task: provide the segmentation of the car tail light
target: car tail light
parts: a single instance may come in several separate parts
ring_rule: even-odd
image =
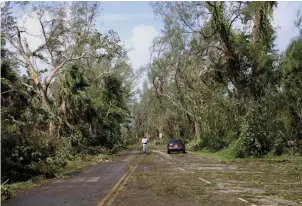
[[[173,147],[174,145],[173,144],[169,144],[169,147]]]
[[[178,147],[183,147],[183,145],[182,144],[178,144]]]

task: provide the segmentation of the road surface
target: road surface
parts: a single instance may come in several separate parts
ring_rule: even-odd
[[[166,154],[164,150],[155,150],[146,154],[138,152],[127,152],[120,155],[112,162],[99,164],[66,180],[53,183],[31,192],[21,194],[16,197],[1,204],[7,206],[18,205],[88,205],[94,206],[117,205],[127,205],[131,206],[142,205],[146,206],[169,205],[228,205],[232,206],[241,205],[299,205],[299,199],[302,195],[302,168],[289,162],[274,163],[258,161],[220,161],[191,154]],[[289,173],[283,172],[287,169],[293,166],[293,171]]]
[[[3,201],[1,205],[6,206],[63,206],[82,206],[98,205],[102,198],[108,193],[127,171],[129,166],[135,162],[141,153],[133,151],[134,152],[125,152],[120,155],[112,162],[110,162],[94,165],[84,172],[78,173],[67,179],[57,181],[51,184],[46,185],[36,190],[22,193],[16,197],[6,201]]]

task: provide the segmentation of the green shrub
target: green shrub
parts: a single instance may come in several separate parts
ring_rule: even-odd
[[[5,200],[10,199],[13,195],[14,197],[14,194],[13,189],[12,191],[9,185],[1,185],[1,200]]]
[[[195,151],[201,150],[202,148],[203,142],[201,138],[196,138],[194,139],[187,144],[187,148],[190,150]]]

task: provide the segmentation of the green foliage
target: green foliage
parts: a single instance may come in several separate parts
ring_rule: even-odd
[[[1,185],[1,200],[6,200],[11,198],[14,194],[14,193],[8,185]]]
[[[301,76],[301,36],[293,40],[283,54],[279,55],[274,48],[274,41],[276,37],[276,32],[272,24],[274,10],[278,2],[234,2],[230,3],[222,2],[166,2],[164,3],[150,3],[155,12],[163,21],[165,25],[161,36],[156,39],[153,44],[153,62],[146,67],[149,71],[149,83],[153,85],[141,92],[139,103],[135,104],[134,116],[133,133],[139,136],[146,130],[156,139],[160,131],[166,136],[184,137],[188,142],[188,149],[196,150],[224,151],[228,156],[245,158],[250,156],[261,157],[271,154],[280,156],[288,151],[287,141],[296,140],[298,144],[302,141]],[[233,23],[242,20],[243,29],[236,29]],[[204,20],[200,25],[200,18]]]
[[[301,51],[302,47],[302,39],[301,35],[292,41],[288,48],[284,53],[283,61],[281,65],[283,69],[283,75],[282,84],[284,91],[284,96],[288,101],[287,109],[290,111],[291,117],[291,123],[293,128],[292,133],[293,139],[297,141],[302,141],[302,86],[302,59],[301,61],[302,53]],[[301,144],[300,147],[301,149]]]
[[[203,144],[204,146],[202,139],[200,138],[196,138],[192,140],[192,142],[191,140],[187,146],[188,149],[194,151],[198,151],[203,149],[202,146]]]
[[[94,21],[98,11],[97,3],[85,3],[73,3],[71,9],[75,11],[73,19],[66,21],[65,7],[59,8],[47,5],[34,7],[33,12],[49,11],[51,20],[45,27],[48,40],[47,45],[38,49],[32,57],[52,63],[54,67],[64,65],[53,76],[50,82],[42,81],[42,76],[51,77],[49,71],[36,67],[40,85],[35,83],[32,76],[28,75],[20,76],[17,71],[19,61],[24,61],[24,57],[16,56],[7,48],[6,43],[11,44],[13,39],[3,39],[1,47],[1,153],[2,181],[9,180],[8,184],[20,181],[58,177],[71,167],[73,163],[82,164],[91,155],[96,155],[108,153],[116,153],[130,143],[129,133],[130,115],[129,109],[132,93],[133,74],[123,47],[117,34],[111,31],[104,35],[94,30]],[[3,37],[16,31],[14,27],[17,16],[13,13],[14,3],[6,3],[1,16],[2,20],[8,20],[2,26]],[[73,61],[67,59],[70,54],[80,56],[87,52],[87,58],[79,58]],[[99,48],[107,51],[108,55],[99,54]],[[9,197],[9,190],[3,190],[4,194]],[[44,102],[41,94],[47,95]],[[69,45],[62,51],[65,43]],[[50,51],[50,56],[44,54]],[[48,106],[44,107],[47,101]],[[5,30],[9,28],[13,30]]]
[[[245,115],[245,122],[241,123],[241,128],[239,140],[236,144],[241,144],[241,147],[239,151],[241,157],[253,156],[257,157],[266,155],[271,150],[272,142],[272,138],[267,124],[271,122],[267,115],[267,107],[262,104],[257,104],[249,107]],[[237,149],[235,145],[236,150]]]

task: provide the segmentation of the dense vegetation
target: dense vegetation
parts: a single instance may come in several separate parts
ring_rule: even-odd
[[[128,61],[127,52],[115,32],[102,33],[96,30],[95,23],[98,16],[99,4],[94,2],[52,3],[40,3],[30,4],[15,2],[5,2],[1,10],[1,170],[1,182],[9,179],[9,183],[30,179],[35,176],[55,177],[58,170],[64,168],[72,161],[87,155],[118,151],[148,131],[155,140],[161,132],[168,138],[172,136],[185,138],[189,143],[189,147],[195,150],[208,149],[214,151],[226,151],[236,157],[279,155],[288,152],[287,141],[294,140],[297,144],[296,151],[302,151],[298,144],[302,139],[302,40],[301,15],[295,24],[301,35],[291,40],[286,50],[279,54],[274,45],[276,30],[272,25],[273,11],[277,6],[276,2],[163,2],[151,3],[152,8],[164,23],[162,35],[155,39],[152,48],[152,63],[143,67],[148,73],[148,80],[145,84],[138,101],[134,101],[133,87],[136,77]],[[16,11],[31,7],[31,17],[39,23],[40,35],[34,36],[42,42],[35,49],[27,39],[33,36],[22,25],[22,20]]]
[[[58,171],[62,169],[75,159],[106,152],[111,153],[123,148],[130,139],[126,137],[129,131],[130,113],[129,106],[132,100],[132,89],[134,73],[128,61],[126,51],[117,34],[111,31],[103,35],[95,29],[95,23],[99,9],[98,3],[90,2],[74,2],[70,4],[64,3],[42,3],[30,5],[16,2],[5,2],[1,14],[1,134],[1,181],[10,183],[27,180],[35,176],[55,177]],[[23,9],[27,8],[32,9],[31,17],[40,23],[37,29],[42,34],[35,37],[43,42],[36,48],[32,48],[32,42],[28,42],[28,37],[33,35],[22,27],[21,20],[17,18],[16,8]],[[26,71],[25,75],[21,75],[18,69]]]
[[[156,138],[160,132],[167,137],[174,136],[184,138],[189,141],[190,148],[195,150],[206,149],[213,151],[225,151],[229,154],[236,157],[261,157],[269,154],[274,155],[280,155],[289,152],[287,142],[291,140],[297,143],[296,151],[302,151],[298,144],[302,139],[302,55],[301,16],[295,23],[301,35],[294,39],[288,39],[289,45],[287,49],[279,54],[274,47],[274,41],[276,37],[276,29],[272,26],[273,12],[277,6],[277,2],[159,2],[151,4],[156,14],[164,23],[164,29],[161,36],[155,40],[152,49],[152,63],[145,67],[149,74],[149,88],[141,92],[141,101],[136,108],[135,115],[134,132],[138,133],[147,130]]]

